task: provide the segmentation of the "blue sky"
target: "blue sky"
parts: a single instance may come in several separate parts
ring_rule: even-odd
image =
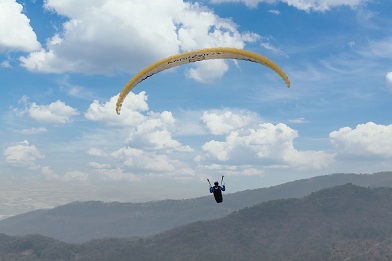
[[[218,179],[224,174],[229,192],[265,187],[303,178],[340,172],[367,173],[392,170],[392,34],[391,1],[360,0],[267,0],[206,0],[197,2],[178,0],[91,0],[87,1],[65,0],[0,0],[0,115],[1,119],[0,138],[0,215],[5,216],[43,207],[51,207],[77,200],[93,200],[135,202],[164,199],[190,198],[209,194],[206,178]],[[139,84],[126,98],[120,116],[115,113],[115,103],[119,93],[130,78],[149,64],[173,54],[208,47],[236,47],[259,53],[276,62],[287,74],[291,82],[291,89],[286,88],[284,82],[270,69],[253,63],[227,60],[194,63],[159,73]]]

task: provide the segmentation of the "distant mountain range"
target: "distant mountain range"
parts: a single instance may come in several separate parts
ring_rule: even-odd
[[[336,174],[295,181],[272,187],[245,191],[224,195],[224,202],[217,205],[211,196],[184,200],[171,200],[143,203],[120,203],[116,202],[106,203],[97,201],[81,202],[75,202],[48,210],[39,210],[5,219],[0,221],[0,232],[9,235],[19,235],[38,234],[70,243],[80,243],[95,239],[99,239],[111,237],[128,237],[153,235],[176,227],[196,222],[221,218],[235,211],[271,200],[293,198],[301,198],[321,189],[348,183],[366,187],[392,187],[392,171],[372,174]]]
[[[105,260],[192,260],[298,260],[302,261],[327,260],[392,260],[392,188],[369,188],[347,184],[320,190],[302,198],[273,200],[242,209],[219,219],[196,222],[144,238],[117,238],[94,240],[78,245],[65,243],[38,235],[19,237],[0,234],[0,260],[27,260],[31,261],[62,260],[96,261]]]

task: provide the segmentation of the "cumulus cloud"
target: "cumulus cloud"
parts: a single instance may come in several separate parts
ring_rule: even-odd
[[[46,166],[41,168],[41,172],[46,179],[48,180],[65,181],[69,182],[74,181],[78,182],[83,181],[87,181],[89,177],[90,176],[86,173],[79,171],[74,170],[65,172],[65,175],[61,176],[56,174],[49,166]]]
[[[204,144],[202,148],[210,159],[222,162],[229,161],[233,164],[252,164],[256,165],[286,167],[288,166],[302,168],[320,168],[331,162],[331,156],[323,152],[313,151],[299,151],[294,148],[293,140],[298,137],[298,132],[281,123],[276,125],[266,123],[264,124],[259,124],[258,128],[240,131],[232,131],[225,139],[225,141],[217,141],[213,140]]]
[[[193,79],[199,82],[206,83],[212,82],[217,79],[223,76],[226,71],[228,70],[228,66],[226,62],[223,60],[210,60],[208,61],[203,61],[199,62],[195,68],[190,68],[186,73],[186,77],[192,79]]]
[[[356,7],[369,1],[367,0],[326,0],[322,1],[316,0],[306,0],[308,1],[300,0],[210,0],[210,2],[215,3],[223,3],[232,2],[243,3],[247,6],[251,7],[255,7],[260,3],[276,4],[282,2],[294,7],[300,10],[308,11],[327,11],[334,7],[343,6]]]
[[[67,105],[63,102],[59,100],[53,102],[48,105],[39,105],[34,102],[30,102],[28,97],[22,97],[19,103],[24,103],[25,107],[23,111],[14,110],[19,114],[23,115],[27,114],[30,118],[35,120],[39,122],[43,122],[57,124],[63,124],[71,122],[72,117],[79,114],[77,110]]]
[[[15,145],[7,147],[3,152],[5,158],[5,162],[11,165],[22,167],[25,167],[33,169],[39,168],[39,166],[36,162],[40,159],[42,159],[46,156],[38,150],[35,145],[30,145],[28,141],[27,140]]]
[[[162,155],[151,152],[150,153],[142,150],[129,147],[126,147],[115,151],[111,155],[117,160],[122,161],[124,165],[128,167],[132,167],[133,169],[155,171],[163,172],[166,171],[175,171],[174,161],[169,159],[168,155]]]
[[[16,2],[16,0],[0,0],[0,35],[3,37],[0,37],[0,52],[6,50],[21,51],[25,51],[27,52],[37,50],[41,47],[40,43],[37,40],[37,38],[30,24],[30,20],[22,13],[23,9],[22,5]]]
[[[130,126],[139,124],[145,120],[145,117],[142,113],[148,110],[147,97],[146,93],[144,91],[137,94],[132,93],[134,92],[130,92],[126,98],[122,106],[120,115],[117,115],[115,110],[118,97],[118,95],[112,97],[109,102],[101,103],[97,100],[94,100],[92,104],[91,103],[89,107],[85,114],[86,118],[93,121],[100,121],[110,126]]]
[[[96,169],[107,169],[111,168],[111,165],[109,164],[102,164],[95,162],[89,162],[88,165],[93,168]]]
[[[93,179],[101,179],[111,181],[136,181],[141,180],[136,175],[129,173],[125,172],[119,168],[114,168],[107,164],[102,164],[94,162],[89,162],[88,166],[89,165],[92,169],[91,174],[76,170],[72,170],[68,171],[63,175],[59,175],[54,172],[49,166],[42,167],[41,170],[42,175],[48,180],[63,182],[86,182]]]
[[[257,40],[258,34],[239,32],[236,25],[229,19],[220,18],[212,11],[198,3],[186,2],[182,0],[121,1],[110,0],[88,1],[81,3],[75,0],[49,0],[44,3],[46,8],[68,19],[63,25],[61,32],[52,36],[46,43],[46,47],[20,58],[23,67],[33,71],[60,73],[66,72],[99,73],[108,73],[137,71],[154,61],[180,52],[198,48],[221,46],[228,46],[242,48],[248,42]],[[204,71],[206,65],[199,65],[202,67],[196,71],[191,70],[187,75],[203,81],[209,81],[198,70]],[[215,71],[218,75],[227,69],[223,62]],[[205,76],[212,78],[211,74]]]
[[[223,111],[209,112],[205,111],[201,119],[206,126],[210,133],[214,135],[224,135],[229,133],[234,130],[240,129],[248,125],[253,121],[257,120],[258,116],[254,113],[246,111],[238,113],[234,113],[230,111]]]
[[[386,83],[389,90],[392,91],[392,72],[388,72],[386,75]]]
[[[59,180],[60,178],[60,177],[56,175],[54,171],[48,166],[45,166],[41,168],[41,172],[46,179],[51,180]]]
[[[131,145],[141,147],[157,150],[161,150],[176,151],[188,152],[192,151],[191,147],[182,145],[179,141],[173,139],[171,132],[171,130],[174,130],[175,120],[171,112],[165,111],[161,113],[150,113],[148,118],[142,123],[137,125],[130,133],[129,137],[127,141]]]
[[[115,106],[118,96],[112,97],[109,102],[101,103],[97,100],[92,103],[85,114],[85,117],[90,120],[102,122],[109,126],[121,126],[129,128],[129,135],[125,142],[135,147],[143,147],[155,150],[182,151],[184,152],[193,150],[188,146],[183,145],[172,137],[172,133],[175,129],[175,120],[171,112],[165,111],[161,113],[156,113],[148,110],[147,99],[145,92],[137,94],[130,92],[123,104],[120,115],[116,115]]]
[[[372,122],[367,122],[369,123],[357,125],[355,129],[351,129],[350,127],[346,127],[342,128],[337,131],[331,132],[329,136],[332,143],[336,146],[337,152],[337,159],[358,159],[379,160],[392,159],[392,125],[380,125]]]
[[[187,179],[195,175],[195,169],[189,166],[189,162],[182,161],[178,158],[178,154],[173,155],[165,153],[161,153],[157,151],[148,151],[134,148],[130,147],[125,147],[111,153],[111,155],[115,160],[123,165],[120,169],[129,169],[138,179],[142,179],[140,173],[144,173],[144,176],[159,176],[163,175],[166,177],[170,177],[176,179]]]
[[[129,181],[131,182],[140,181],[140,177],[132,173],[126,172],[123,170],[119,168],[114,168],[108,169],[102,168],[104,169],[96,169],[95,172],[102,178],[106,180],[113,181]]]
[[[38,105],[34,102],[30,104],[28,111],[29,116],[34,119],[41,122],[47,122],[63,124],[71,121],[71,117],[78,114],[77,110],[65,104],[64,102],[58,100],[48,105]]]

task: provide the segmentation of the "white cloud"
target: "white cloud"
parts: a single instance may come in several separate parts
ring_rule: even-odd
[[[304,117],[300,117],[298,118],[290,119],[289,121],[290,123],[299,124],[308,123],[308,122]]]
[[[277,41],[271,36],[267,36],[269,37],[262,37],[260,38],[261,40],[260,46],[273,53],[279,55],[287,57],[289,56],[282,50],[275,46],[275,44],[273,44]]]
[[[175,127],[176,135],[181,136],[196,136],[205,135],[207,131],[204,126],[200,121],[200,115],[204,112],[195,110],[189,111],[191,110],[186,110],[184,111],[177,111],[176,114],[176,125]]]
[[[202,118],[201,118],[203,122],[206,126],[210,133],[214,135],[224,135],[229,133],[234,130],[240,129],[248,125],[254,121],[258,118],[256,114],[246,111],[238,113],[234,113],[230,111],[219,111],[215,112],[204,112]]]
[[[40,122],[46,122],[60,124],[64,124],[70,122],[72,116],[78,115],[77,110],[65,104],[64,102],[58,100],[48,105],[38,105],[33,102],[28,109],[28,113],[31,118],[36,120]]]
[[[115,106],[118,96],[111,97],[110,101],[102,104],[97,100],[92,103],[85,114],[85,118],[95,121],[100,121],[109,126],[118,126],[129,127],[129,136],[125,142],[134,147],[143,147],[155,150],[182,151],[192,151],[191,147],[182,145],[179,141],[173,139],[172,133],[175,129],[175,120],[171,112],[165,111],[161,113],[155,113],[151,111],[148,111],[147,98],[144,91],[138,94],[130,92],[123,104],[121,114],[117,115],[115,110]]]
[[[368,45],[362,48],[361,53],[363,56],[368,57],[373,57],[392,58],[392,37],[387,37],[389,38],[384,38],[380,40],[376,41],[369,41]]]
[[[102,164],[95,162],[89,162],[88,165],[93,168],[96,169],[110,169],[111,167],[111,165],[109,164]]]
[[[280,11],[279,10],[271,9],[273,10],[269,10],[268,12],[276,15],[280,15]]]
[[[75,171],[70,171],[66,172],[66,173],[62,179],[66,181],[84,181],[88,180],[89,176],[87,173],[82,173],[84,172],[73,170]]]
[[[203,166],[203,172],[207,171],[216,174],[221,174],[227,177],[230,176],[260,176],[264,174],[264,170],[260,168],[257,169],[252,166],[248,165],[236,166],[217,164],[213,164],[209,165]]]
[[[96,173],[100,175],[100,177],[101,177],[106,180],[117,181],[129,181],[131,182],[140,181],[140,178],[137,176],[131,173],[125,172],[122,169],[118,168],[106,169],[102,168],[104,169],[99,169],[95,170]]]
[[[227,143],[213,140],[206,143],[202,146],[202,149],[208,153],[208,155],[220,161],[225,161],[229,160],[230,156],[230,151],[232,150]]]
[[[211,3],[244,3],[246,6],[254,8],[255,6],[256,8],[258,4],[262,2],[267,2],[271,3],[275,1],[273,0],[266,1],[264,0],[210,0]]]
[[[219,78],[221,78],[228,69],[228,67],[227,63],[223,60],[211,60],[207,61],[199,61],[195,68],[190,68],[186,73],[186,77],[192,79],[193,79],[199,82],[206,83],[211,82]]]
[[[177,154],[170,155],[172,154],[161,153],[157,151],[148,151],[129,147],[125,147],[111,153],[112,158],[117,162],[121,162],[122,166],[118,168],[116,173],[121,170],[121,173],[125,172],[121,169],[129,169],[133,174],[133,178],[142,179],[142,172],[144,177],[159,176],[170,177],[176,179],[187,179],[195,175],[195,171],[193,167],[191,167],[189,162],[181,160],[185,156]]]
[[[310,11],[320,11],[322,12],[327,11],[333,8],[341,6],[348,6],[354,8],[366,3],[369,0],[326,0],[322,1],[316,0],[310,0],[306,1],[300,0],[282,0],[284,1],[281,1],[286,3],[290,6],[294,6],[295,8],[309,12]]]
[[[388,72],[386,75],[386,83],[389,90],[392,91],[392,72]]]
[[[148,64],[157,60],[179,52],[199,48],[219,46],[228,46],[242,48],[246,42],[254,41],[259,37],[252,33],[240,33],[237,29],[237,25],[230,20],[221,18],[205,7],[200,4],[187,2],[180,0],[120,1],[112,0],[86,1],[82,4],[75,0],[47,0],[45,7],[69,19],[63,26],[62,31],[50,38],[47,43],[45,48],[20,58],[22,65],[28,69],[34,71],[60,73],[64,72],[101,73],[108,73],[138,71]],[[202,74],[191,71],[189,75],[201,80]],[[226,66],[220,65],[220,70],[226,70]],[[214,70],[218,75],[223,73],[219,70]]]
[[[123,165],[132,166],[138,163],[137,159],[135,162],[135,158],[137,158],[143,155],[144,154],[143,150],[127,147],[125,147],[111,153],[111,156],[117,160],[121,161],[125,164]]]
[[[41,168],[41,172],[46,179],[48,180],[61,181],[70,182],[74,181],[78,182],[83,181],[87,181],[89,178],[89,174],[79,171],[76,170],[68,171],[64,174],[66,175],[61,176],[55,173],[49,166],[46,166]]]
[[[233,3],[235,2],[239,3],[243,3],[247,6],[252,7],[256,7],[260,3],[276,4],[282,2],[294,7],[300,10],[308,11],[327,11],[334,7],[343,6],[356,7],[369,1],[367,0],[326,0],[322,1],[316,0],[210,0],[210,2],[215,3],[224,3],[229,2]]]
[[[346,44],[351,48],[353,48],[356,44],[356,42],[355,41],[351,41]]]
[[[39,105],[34,102],[29,102],[28,98],[24,96],[20,99],[19,103],[24,103],[25,107],[22,112],[16,111],[22,115],[27,114],[30,118],[35,120],[39,122],[43,122],[57,124],[63,124],[71,122],[71,117],[79,114],[77,110],[67,105],[63,102],[59,100],[53,102],[48,105]]]
[[[354,130],[348,127],[341,128],[337,131],[331,132],[329,136],[331,141],[337,148],[337,159],[347,159],[366,160],[364,159],[373,160],[383,160],[387,159],[392,160],[392,125],[379,125],[372,122],[369,122],[365,124],[358,124]]]
[[[286,125],[281,123],[276,125],[267,123],[259,125],[257,129],[250,129],[246,131],[233,131],[227,136],[223,142],[219,141],[210,141],[204,144],[202,148],[207,154],[207,157],[213,160],[230,162],[230,164],[250,164],[266,166],[278,166],[283,168],[288,166],[302,168],[320,168],[328,164],[331,160],[331,156],[323,152],[313,151],[299,151],[294,148],[293,140],[298,137],[297,132]]]
[[[101,179],[109,181],[131,181],[131,182],[140,180],[140,178],[133,174],[125,172],[119,168],[113,168],[108,164],[102,164],[95,162],[89,162],[89,165],[92,169],[92,173],[90,174],[76,170],[67,171],[64,175],[59,175],[54,172],[51,168],[47,166],[40,169],[44,177],[48,180],[63,182],[76,182],[80,185],[80,182],[85,182],[89,180],[91,181],[94,180]]]
[[[153,152],[148,152],[138,149],[127,147],[116,151],[111,154],[117,160],[122,161],[125,166],[130,167],[135,170],[145,170],[150,171],[163,172],[167,171],[172,172],[176,169],[175,165],[177,161],[169,159],[168,155],[157,154]]]
[[[5,156],[5,162],[11,165],[30,168],[35,169],[39,167],[39,166],[36,162],[37,160],[42,159],[46,156],[40,152],[39,151],[36,147],[35,145],[30,145],[28,141],[26,140],[18,144],[7,147],[3,152],[4,158]]]
[[[0,0],[0,35],[3,37],[0,37],[0,52],[4,50],[25,51],[33,51],[39,49],[40,45],[34,32],[29,23],[31,21],[25,16],[27,15],[22,14],[23,9],[22,5],[16,2],[16,0]]]
[[[54,171],[48,166],[45,166],[41,168],[41,172],[46,179],[51,180],[59,180],[60,178],[60,177],[56,175]]]
[[[38,128],[25,129],[19,130],[15,130],[14,132],[27,135],[38,134],[44,133],[47,132],[47,129],[43,127],[40,127]]]
[[[141,113],[148,110],[147,97],[146,93],[144,91],[137,94],[132,93],[134,92],[130,92],[126,98],[122,106],[120,115],[117,114],[115,109],[118,95],[112,97],[109,102],[103,103],[101,104],[98,100],[94,100],[94,101],[89,107],[85,115],[86,118],[93,121],[100,121],[110,126],[130,126],[139,124],[145,120],[145,116]]]
[[[4,68],[12,68],[12,65],[11,65],[9,60],[3,60],[5,61],[1,62],[0,66]]]
[[[90,100],[94,99],[94,92],[90,89],[88,89],[82,86],[76,85],[71,83],[70,78],[70,76],[66,75],[59,80],[58,79],[58,83],[60,86],[60,90],[70,96],[86,100]]]
[[[100,157],[106,157],[109,155],[106,152],[100,149],[96,148],[91,148],[86,152],[90,155]]]
[[[139,124],[131,131],[127,142],[134,146],[148,148],[156,150],[181,151],[185,152],[189,152],[193,150],[189,146],[185,146],[176,140],[172,138],[171,130],[174,130],[175,120],[170,112],[165,111],[161,113],[150,113],[148,118],[144,122]]]
[[[285,52],[274,46],[269,42],[264,42],[260,44],[262,45],[261,46],[269,51],[273,52],[274,53],[280,55],[288,57],[286,56],[288,56]]]

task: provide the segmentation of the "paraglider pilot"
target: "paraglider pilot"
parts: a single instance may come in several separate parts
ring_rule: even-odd
[[[213,193],[215,199],[217,203],[221,203],[223,201],[222,192],[223,191],[225,191],[225,185],[221,186],[220,186],[218,181],[215,181],[213,186],[210,185],[210,193]],[[222,179],[223,181],[223,176]]]

